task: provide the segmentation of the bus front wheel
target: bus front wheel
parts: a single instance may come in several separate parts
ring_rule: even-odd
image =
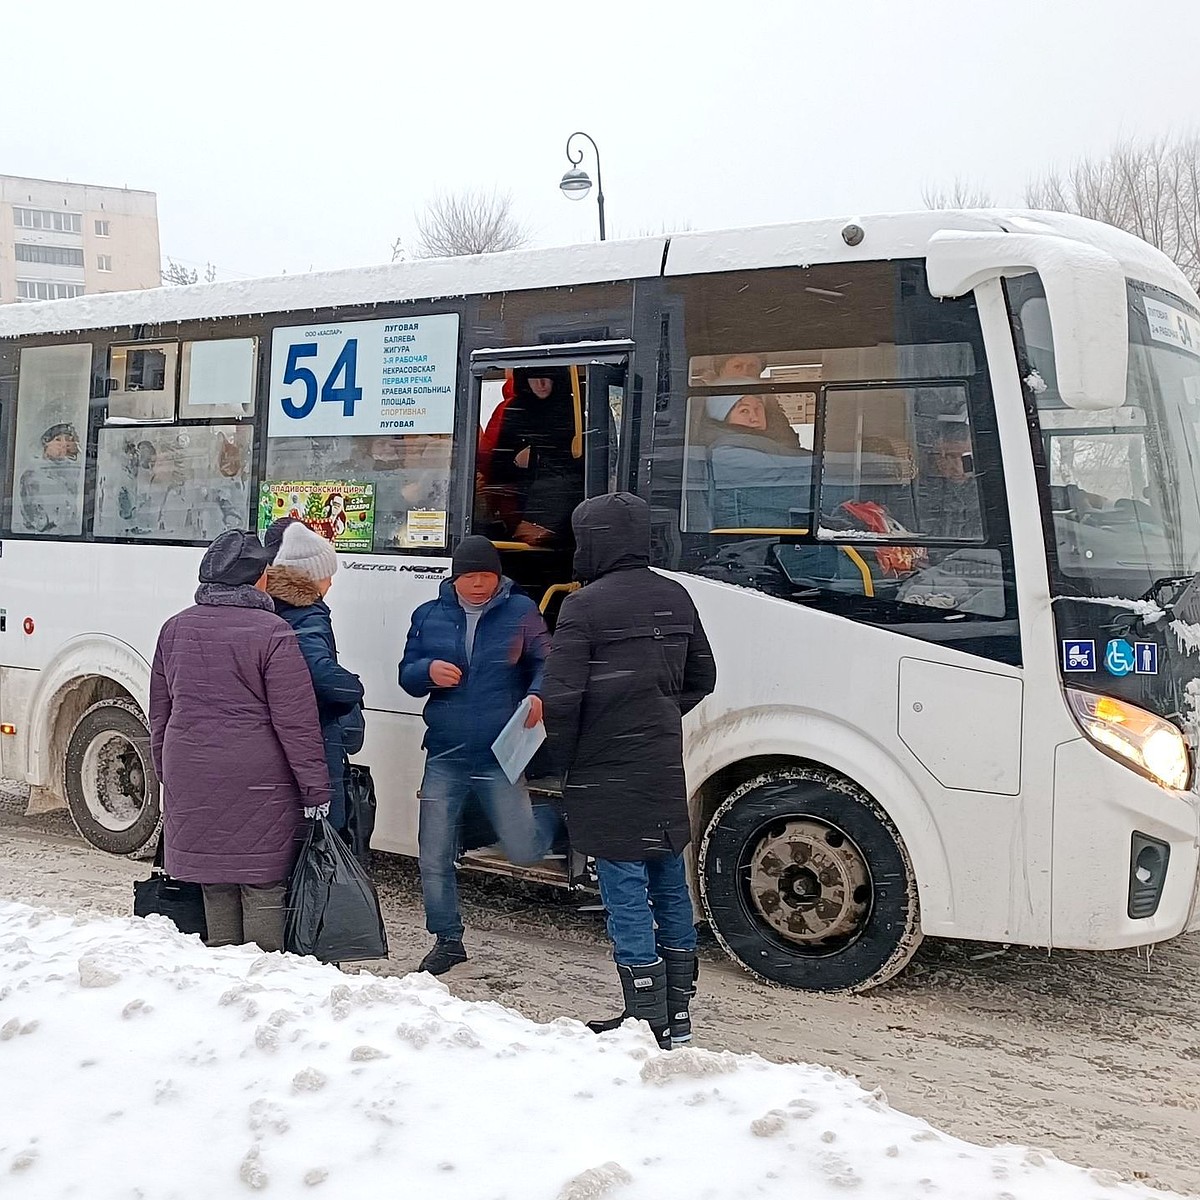
[[[152,764],[149,732],[139,707],[131,701],[115,698],[96,703],[84,712],[70,735],[65,760],[65,790],[70,816],[82,837],[97,848],[115,854],[134,854],[146,844],[157,830],[161,815],[158,784]]]
[[[866,792],[837,774],[817,768],[797,767],[769,771],[740,785],[718,808],[704,834],[698,863],[702,901],[712,928],[723,948],[753,974],[769,982],[816,992],[858,992],[882,983],[904,968],[921,941],[915,877],[904,846],[891,820]]]

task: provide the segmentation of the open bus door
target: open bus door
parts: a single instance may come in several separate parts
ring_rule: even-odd
[[[616,489],[619,438],[632,342],[621,341],[483,351],[472,355],[472,404],[477,417],[471,532],[489,537],[500,551],[504,572],[537,604],[552,631],[563,599],[575,588],[570,512],[578,502]],[[568,851],[535,867],[514,867],[497,852],[483,847],[491,833],[471,804],[464,816],[464,861],[472,867],[565,886],[595,885],[585,857]],[[537,481],[538,459],[532,454],[514,471],[511,458],[524,448],[506,420],[533,432],[534,454],[540,445],[545,460],[553,460],[557,487],[570,489],[558,496],[560,518],[546,536],[531,532],[526,510]],[[544,747],[526,772],[533,803],[553,802],[562,788]],[[525,382],[542,370],[555,383],[549,397],[533,396]],[[538,404],[563,406],[540,422]]]
[[[473,399],[478,418],[471,532],[490,537],[500,550],[505,572],[537,603],[552,628],[562,597],[573,589],[573,544],[569,524],[570,511],[579,501],[614,490],[621,411],[632,342],[621,341],[480,351],[472,355]],[[523,428],[540,425],[554,445],[541,444],[544,459],[554,458],[555,486],[560,494],[556,527],[539,534],[543,527],[524,520],[538,488],[546,483],[539,475],[538,446],[516,471],[511,468],[512,451],[525,449],[505,431],[507,421],[519,421]],[[555,381],[554,392],[541,401],[524,390],[522,382],[542,369]],[[538,422],[537,405],[559,406],[544,422]]]

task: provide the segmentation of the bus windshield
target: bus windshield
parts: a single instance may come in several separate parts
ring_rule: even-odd
[[[1056,587],[1062,594],[1098,598],[1140,599],[1162,579],[1189,577],[1200,568],[1200,323],[1200,314],[1178,298],[1132,280],[1128,285],[1130,343],[1126,401],[1121,408],[1090,411],[1066,407],[1056,393],[1053,347],[1043,293],[1027,285],[1015,306],[1030,368],[1024,382],[1036,401],[1049,508],[1054,537],[1053,563],[1057,565]]]

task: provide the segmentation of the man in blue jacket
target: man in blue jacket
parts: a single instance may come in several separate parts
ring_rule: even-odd
[[[424,707],[426,767],[420,791],[419,860],[427,927],[437,940],[418,968],[438,976],[466,959],[455,872],[465,802],[472,791],[482,805],[510,861],[524,866],[541,860],[546,849],[524,783],[511,784],[496,761],[491,745],[526,696],[533,702],[527,723],[531,727],[542,719],[541,685],[550,639],[537,607],[503,576],[498,551],[487,538],[472,535],[461,542],[453,554],[451,578],[441,585],[438,598],[422,605],[414,612],[400,669],[400,686],[412,696],[428,698]]]

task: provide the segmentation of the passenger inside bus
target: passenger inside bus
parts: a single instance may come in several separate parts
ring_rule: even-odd
[[[82,470],[79,440],[74,424],[61,422],[49,427],[41,436],[41,459],[22,473],[19,484],[21,513],[27,529],[33,533],[80,533],[81,517],[79,494]]]
[[[703,448],[706,500],[712,529],[805,527],[811,520],[812,454],[801,445],[775,395],[753,394],[713,394],[703,401],[703,415],[695,434],[698,448]],[[721,381],[745,385],[758,382],[745,377]]]
[[[573,393],[569,368],[546,367],[515,370],[513,377],[513,397],[505,406],[494,446],[490,453],[485,484],[488,511],[499,521],[507,538],[533,547],[555,549],[570,546],[570,515],[584,496],[584,466],[581,439],[577,437],[577,402]]]

